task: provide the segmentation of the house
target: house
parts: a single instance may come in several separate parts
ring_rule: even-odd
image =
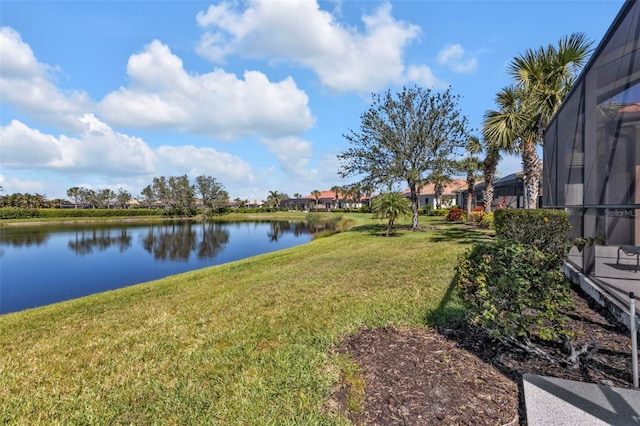
[[[286,207],[305,210],[310,210],[329,211],[334,209],[353,208],[360,208],[369,203],[369,196],[362,196],[358,199],[355,199],[348,195],[338,192],[338,194],[330,190],[319,191],[319,193],[316,200],[316,195],[310,194],[300,198],[295,198],[286,200],[282,203],[282,207]]]
[[[572,238],[581,238],[588,244],[581,250],[572,248],[566,270],[573,281],[595,283],[590,288],[600,288],[622,303],[628,303],[628,291],[639,291],[640,273],[637,266],[640,248],[640,107],[640,6],[640,2],[627,0],[590,59],[544,133],[543,207],[565,209],[569,216]]]
[[[525,199],[524,195],[525,187],[523,179],[523,172],[513,173],[494,181],[494,192],[493,203],[491,207],[492,211],[498,208],[524,208],[525,203]],[[472,202],[472,208],[478,206],[484,206],[483,193],[485,186],[485,182],[479,182],[474,187]],[[460,192],[456,204],[462,207],[466,206],[466,196],[468,192],[467,188]],[[542,207],[542,181],[538,198],[538,207]]]
[[[459,178],[451,181],[451,182],[444,186],[440,201],[440,207],[444,208],[453,206],[456,202],[459,193],[460,193],[467,188],[467,184],[466,179]],[[426,184],[419,189],[419,208],[432,208],[434,209],[438,207],[438,202],[434,184]],[[407,189],[402,192],[405,197],[410,198],[411,194],[410,190]]]

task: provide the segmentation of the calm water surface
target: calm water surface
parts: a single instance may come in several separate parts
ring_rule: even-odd
[[[127,225],[41,226],[0,229],[0,314],[8,313],[123,287],[187,271],[224,263],[305,243],[312,240],[307,228],[303,222],[177,223],[165,224]]]

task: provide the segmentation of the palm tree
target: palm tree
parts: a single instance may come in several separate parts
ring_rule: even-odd
[[[312,191],[312,195],[314,196],[315,200],[315,209],[317,213],[318,207],[318,201],[321,194],[321,193],[318,189]]]
[[[514,84],[502,89],[497,95],[496,102],[498,110],[487,110],[483,127],[485,135],[501,150],[508,152],[519,152],[522,158],[526,196],[525,201],[527,208],[536,208],[539,189],[539,179],[541,170],[540,161],[536,149],[537,145],[542,143],[542,132],[566,95],[571,89],[576,76],[586,61],[591,51],[591,43],[583,33],[575,33],[570,36],[562,38],[556,46],[550,45],[533,50],[529,49],[523,54],[513,59],[509,65],[509,72],[514,79]]]
[[[296,200],[302,198],[302,194],[298,193],[294,193],[293,195]],[[294,202],[295,206],[295,210],[298,210],[298,201]]]
[[[535,208],[538,190],[538,184],[540,172],[540,164],[536,149],[539,132],[538,128],[539,116],[536,111],[534,99],[524,88],[513,85],[501,89],[496,96],[496,103],[500,109],[487,111],[484,118],[483,129],[486,138],[500,151],[514,154],[519,153],[522,159],[524,174],[524,181],[527,195],[534,194],[533,198],[534,202],[530,203],[531,198],[525,197],[528,206]]]
[[[482,163],[482,169],[484,177],[484,184],[485,184],[482,195],[485,213],[491,213],[491,209],[493,204],[494,194],[494,183],[497,166],[501,158],[500,151],[495,145],[485,139],[485,147],[486,155]]]
[[[407,215],[412,212],[412,208],[407,198],[400,192],[389,192],[377,197],[373,200],[373,205],[372,209],[376,218],[388,218],[388,225],[386,235],[388,237],[395,222],[398,217]]]
[[[477,155],[482,152],[482,145],[479,138],[476,136],[471,136],[468,141],[466,148],[468,155],[460,162],[459,166],[461,170],[467,173],[467,186],[466,207],[467,220],[470,220],[471,214],[471,207],[475,183],[476,174],[481,168],[481,161]]]
[[[269,194],[267,198],[267,202],[270,207],[272,207],[276,208],[279,206],[280,198],[280,194],[277,190],[275,191],[269,191]]]
[[[338,208],[339,206],[339,195],[343,192],[343,188],[342,187],[338,185],[333,185],[335,186],[331,187],[331,193],[332,191],[335,195],[334,208]]]
[[[436,201],[436,207],[437,209],[441,208],[442,202],[442,194],[443,196],[445,186],[452,181],[451,177],[441,172],[434,172],[427,178],[427,182],[434,184],[434,190]]]

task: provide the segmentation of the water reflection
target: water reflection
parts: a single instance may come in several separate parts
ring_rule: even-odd
[[[298,237],[305,234],[309,234],[309,226],[304,222],[283,222],[269,222],[270,229],[267,233],[268,240],[275,242],[285,234],[288,233],[293,233],[294,236]]]
[[[40,229],[27,233],[0,233],[0,245],[7,245],[15,247],[22,247],[39,246],[46,243],[50,236],[50,232],[44,229]]]
[[[229,241],[229,232],[217,223],[209,222],[200,224],[186,223],[175,223],[163,226],[150,226],[148,232],[142,240],[142,245],[145,250],[154,256],[156,260],[188,261],[192,251],[196,252],[197,258],[202,260],[213,258],[218,254]],[[200,233],[196,231],[201,226]]]
[[[290,247],[310,241],[312,237],[307,231],[304,223],[285,222],[275,223],[265,221],[232,223],[206,222],[173,222],[153,223],[49,225],[0,228],[0,314],[38,306],[149,281],[192,270],[242,259]]]
[[[220,224],[212,223],[202,223],[202,235],[201,240],[198,245],[197,255],[198,259],[207,259],[214,258],[223,248],[229,241],[230,234],[226,228],[222,228]]]
[[[99,252],[103,251],[111,247],[117,247],[120,253],[122,253],[131,247],[132,238],[128,235],[127,228],[123,228],[116,230],[100,228],[92,228],[94,229],[80,230],[75,232],[75,239],[68,241],[68,247],[78,255],[82,256],[93,253],[95,248]]]

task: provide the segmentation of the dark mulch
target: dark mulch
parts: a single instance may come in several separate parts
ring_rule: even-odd
[[[577,332],[577,347],[588,343],[590,350],[597,341],[597,350],[589,360],[582,356],[580,366],[574,367],[528,355],[522,351],[505,346],[493,340],[482,331],[470,326],[438,330],[427,328],[397,329],[393,328],[365,329],[345,340],[336,352],[349,354],[361,368],[366,384],[361,409],[348,411],[346,401],[350,388],[348,383],[342,383],[332,397],[332,405],[356,424],[399,425],[432,425],[436,424],[487,425],[526,424],[522,378],[522,374],[529,373],[632,389],[631,346],[629,333],[603,310],[590,304],[579,292],[574,291],[576,306],[575,313],[571,314],[570,326]],[[543,345],[546,351],[558,356],[567,357],[567,351],[559,345]]]

